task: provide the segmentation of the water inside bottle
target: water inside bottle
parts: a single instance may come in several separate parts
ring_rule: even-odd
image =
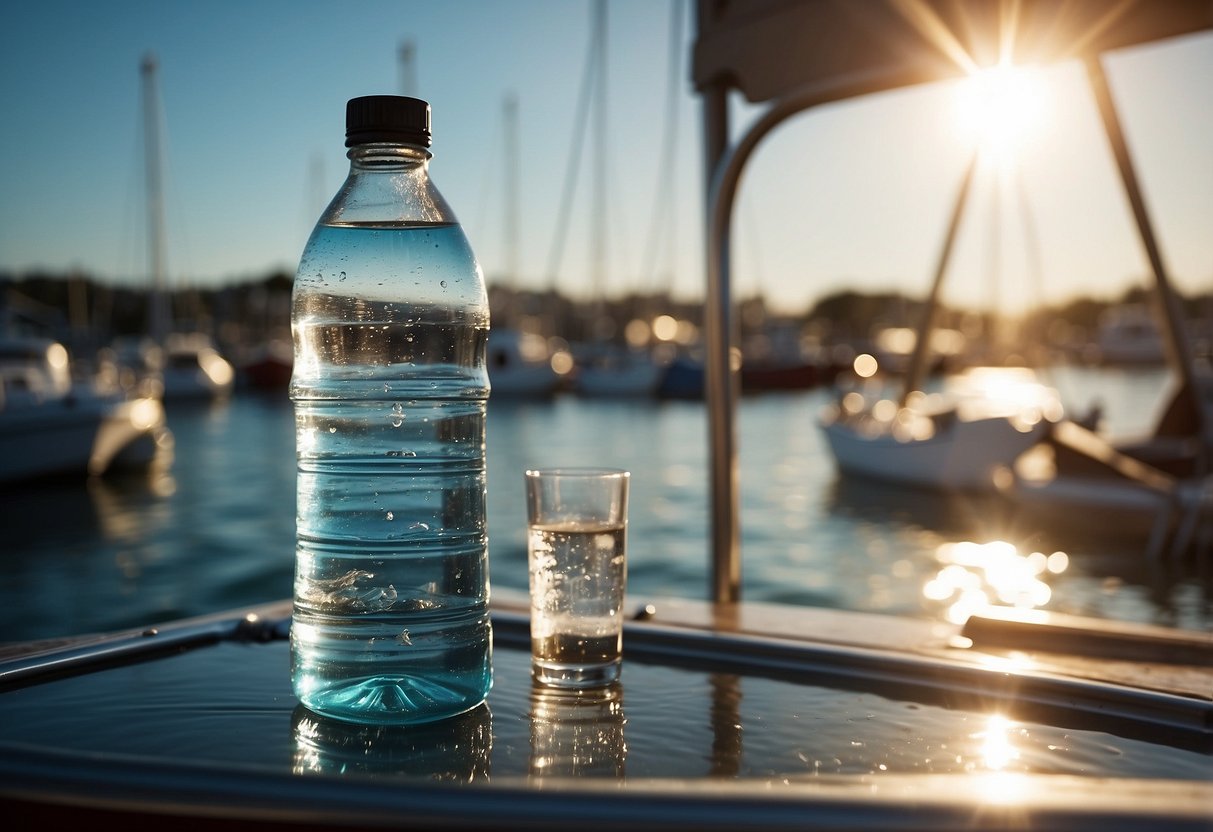
[[[422,723],[467,711],[483,701],[491,684],[491,630],[488,613],[485,441],[487,311],[466,298],[480,296],[479,272],[460,228],[449,225],[320,226],[312,236],[300,265],[294,320],[296,361],[291,393],[295,406],[298,472],[295,601],[292,629],[292,678],[301,703],[318,713],[355,722]]]

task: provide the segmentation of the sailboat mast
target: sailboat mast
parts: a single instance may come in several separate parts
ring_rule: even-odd
[[[929,295],[922,312],[922,317],[917,330],[917,335],[903,382],[903,388],[898,407],[905,408],[911,394],[920,390],[925,377],[931,337],[933,331],[943,279],[948,267],[958,228],[971,187],[979,156],[975,151],[963,176],[939,256]]]
[[[505,190],[504,197],[505,202],[503,231],[506,256],[507,279],[512,290],[516,291],[519,267],[519,220],[520,216],[519,189],[519,152],[517,131],[518,113],[518,97],[511,92],[505,98],[503,107],[504,115]]]
[[[596,94],[594,98],[594,119],[596,128],[593,134],[594,146],[592,157],[594,164],[594,197],[592,201],[592,223],[593,231],[591,243],[593,295],[597,303],[602,303],[605,283],[607,248],[606,240],[608,215],[606,149],[607,117],[607,10],[605,0],[597,0],[595,5],[596,59]]]
[[[1087,75],[1099,112],[1106,137],[1111,147],[1142,243],[1154,277],[1155,293],[1164,325],[1170,365],[1178,375],[1179,391],[1194,402],[1193,411],[1197,426],[1196,435],[1202,438],[1199,466],[1202,473],[1213,467],[1208,439],[1213,418],[1203,400],[1193,355],[1186,333],[1182,309],[1162,258],[1162,253],[1146,206],[1145,199],[1125,138],[1118,113],[1099,56],[1086,60]]]
[[[148,52],[141,62],[143,105],[145,165],[149,250],[152,284],[150,319],[151,335],[157,344],[163,345],[168,325],[166,289],[166,256],[164,236],[164,213],[160,119],[158,106],[157,63],[155,56]]]
[[[418,93],[417,89],[416,60],[415,62],[416,48],[413,40],[404,40],[398,46],[398,57],[399,81],[401,96],[416,97]]]
[[[651,292],[659,286],[667,298],[672,294],[677,254],[677,214],[675,202],[678,159],[679,103],[682,64],[681,53],[683,32],[684,0],[672,0],[667,67],[665,111],[657,188],[645,251],[645,259],[639,274],[647,280]],[[658,263],[663,248],[668,258],[666,271],[661,275]]]

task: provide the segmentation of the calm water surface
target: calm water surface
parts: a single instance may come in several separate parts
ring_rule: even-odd
[[[939,619],[960,615],[975,596],[1099,617],[1207,630],[1213,627],[1213,585],[1205,567],[1151,565],[1142,556],[1143,541],[1122,536],[1098,539],[1027,527],[1005,507],[974,500],[946,499],[838,477],[815,421],[831,392],[827,390],[744,398],[738,416],[744,598]],[[0,560],[0,642],[133,627],[290,597],[292,587],[294,534],[294,443],[292,410],[285,397],[238,392],[230,401],[169,407],[169,423],[177,445],[167,474],[74,483],[39,484],[0,492],[4,556]],[[707,419],[702,404],[688,402],[600,402],[565,396],[550,402],[491,402],[488,443],[491,574],[494,585],[525,589],[527,583],[522,472],[529,466],[610,465],[633,471],[629,537],[629,591],[637,603],[652,596],[707,597],[709,588]],[[1049,377],[1075,411],[1102,399],[1113,437],[1147,431],[1156,417],[1167,377],[1158,371],[1070,370]],[[1002,573],[954,565],[955,543],[988,544],[1001,539],[1011,546],[988,546],[985,558],[1003,564]]]

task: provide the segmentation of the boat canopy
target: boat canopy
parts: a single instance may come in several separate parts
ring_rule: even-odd
[[[742,93],[751,104],[770,101],[809,85],[845,88],[846,80],[864,78],[875,91],[963,76],[968,66],[988,67],[1007,57],[1014,63],[1053,63],[1213,28],[1213,4],[1205,0],[1140,0],[1125,2],[1074,2],[1070,0],[870,0],[847,2],[830,0],[701,0],[691,77],[700,92],[724,86]]]

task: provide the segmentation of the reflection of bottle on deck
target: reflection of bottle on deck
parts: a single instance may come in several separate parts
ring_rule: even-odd
[[[487,703],[448,720],[410,726],[357,724],[324,718],[299,705],[292,714],[293,774],[327,774],[402,775],[451,782],[467,782],[488,780],[492,742],[492,718]]]
[[[627,750],[625,741],[622,687],[619,682],[605,687],[579,690],[556,689],[534,684],[531,699],[531,747],[530,772],[532,777],[554,777],[575,776],[621,778],[624,774]]]

